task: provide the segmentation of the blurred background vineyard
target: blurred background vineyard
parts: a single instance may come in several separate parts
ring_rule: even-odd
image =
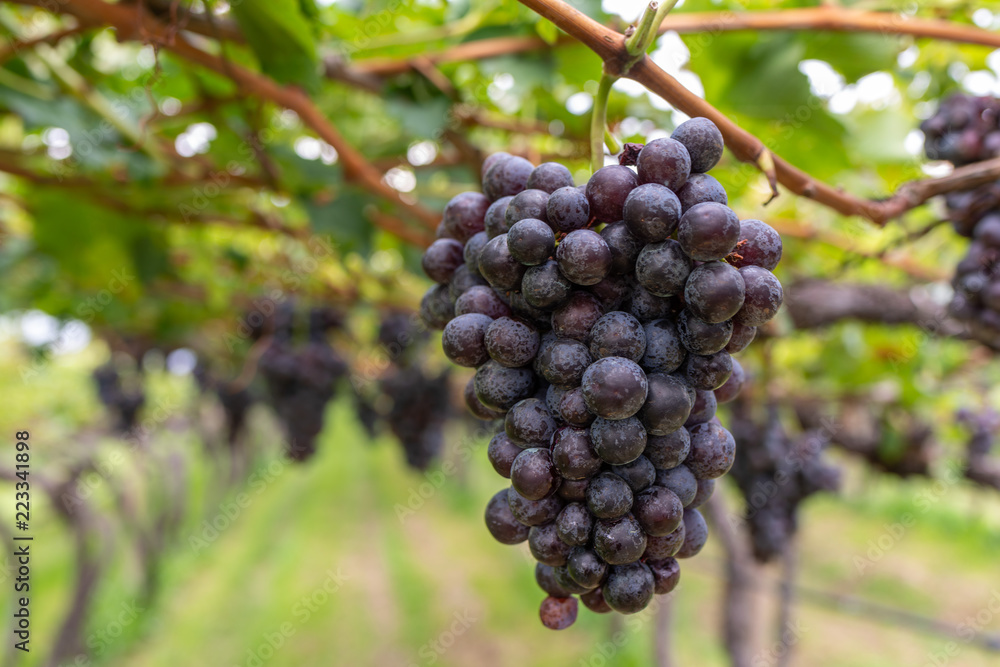
[[[482,507],[502,485],[485,457],[489,436],[462,412],[463,371],[448,377],[452,407],[440,409],[443,448],[422,461],[387,428],[383,379],[414,365],[432,379],[448,368],[434,337],[414,325],[414,313],[428,284],[418,260],[448,199],[477,185],[482,157],[497,150],[566,163],[580,184],[589,176],[589,115],[601,70],[601,59],[516,2],[244,0],[240,2],[75,3],[0,3],[0,383],[2,433],[31,431],[35,546],[32,589],[33,651],[26,657],[0,647],[0,662],[13,665],[648,665],[665,614],[650,610],[616,625],[586,611],[573,629],[554,634],[537,624],[538,589],[526,549],[498,546],[482,525]],[[843,472],[839,493],[819,493],[804,505],[798,520],[794,665],[991,665],[1000,653],[999,476],[968,479],[975,428],[988,451],[996,430],[988,411],[1000,409],[996,354],[943,326],[953,270],[969,244],[946,225],[943,202],[934,201],[881,228],[785,192],[769,205],[767,177],[727,153],[714,172],[741,218],[765,219],[783,234],[786,249],[778,271],[790,305],[743,356],[758,407],[773,405],[792,434],[811,429],[828,413],[838,425],[826,458]],[[1000,96],[1000,50],[979,45],[858,31],[666,31],[651,58],[780,155],[815,177],[864,197],[886,197],[905,181],[946,174],[949,166],[925,160],[919,124],[952,92]],[[312,459],[301,466],[285,457],[286,436],[258,373],[253,314],[290,306],[337,313],[327,338],[344,364]],[[670,610],[670,645],[677,665],[728,665],[719,632],[727,555],[713,534],[704,553],[687,566]],[[608,117],[619,140],[642,143],[667,134],[687,117],[631,81],[620,80],[611,96]],[[102,6],[147,13],[220,63],[218,72],[103,23]],[[830,285],[861,289],[874,304],[916,304],[896,321],[849,317],[810,322],[808,305]],[[864,3],[850,6],[1000,31],[1000,3]],[[130,425],[100,401],[94,372],[114,367],[124,389],[144,397]],[[683,1],[672,14],[759,12],[811,7],[808,3]],[[755,594],[761,619],[775,616],[788,563],[756,568]],[[644,3],[579,0],[574,7],[621,31],[640,14]],[[244,428],[231,439],[220,399],[235,384],[250,404]],[[433,55],[491,40],[524,44],[524,48],[457,60]],[[288,86],[321,117],[303,116],[254,83],[265,78]],[[761,626],[759,664],[777,664],[781,650],[767,621]],[[729,480],[720,492],[737,515],[744,500]],[[393,317],[405,323],[406,334],[379,337]],[[0,578],[9,591],[13,561],[2,556]],[[0,596],[5,635],[12,601]],[[14,521],[9,503],[3,503],[3,531]],[[235,70],[263,73],[248,83]]]

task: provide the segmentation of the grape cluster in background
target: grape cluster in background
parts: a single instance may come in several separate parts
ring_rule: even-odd
[[[1000,183],[993,182],[968,191],[950,193],[945,199],[949,217],[957,233],[972,239],[966,255],[957,266],[953,282],[955,293],[949,308],[950,313],[968,326],[971,336],[995,350],[1000,350],[1000,237]],[[951,161],[957,167],[1000,156],[1000,99],[955,94],[942,102],[936,114],[922,123],[921,128],[925,135],[925,152],[928,158]]]
[[[626,152],[618,164],[597,169],[585,186],[576,187],[567,167],[551,162],[538,165],[507,153],[492,154],[483,164],[482,192],[463,192],[447,204],[437,238],[422,257],[424,270],[436,283],[423,298],[420,313],[429,326],[441,329],[444,353],[457,365],[477,368],[464,394],[471,411],[482,419],[503,419],[503,429],[491,440],[487,454],[496,471],[512,483],[488,502],[485,521],[492,535],[503,544],[527,543],[537,563],[536,580],[547,595],[539,611],[544,626],[561,630],[576,621],[578,597],[591,611],[634,613],[675,588],[681,575],[677,559],[695,556],[707,541],[707,526],[698,508],[712,495],[715,481],[733,466],[736,442],[715,416],[717,404],[734,400],[744,380],[744,370],[731,356],[745,348],[782,305],[782,287],[773,274],[783,249],[779,235],[761,220],[740,220],[728,206],[727,192],[708,172],[722,157],[724,138],[709,119],[694,118],[680,125],[672,135]]]
[[[92,376],[96,386],[99,400],[111,414],[115,422],[115,431],[124,434],[130,432],[137,424],[139,413],[145,403],[145,393],[141,385],[141,371],[136,365],[132,372],[140,376],[139,381],[129,384],[124,384],[118,367],[121,361],[113,359],[94,370]]]

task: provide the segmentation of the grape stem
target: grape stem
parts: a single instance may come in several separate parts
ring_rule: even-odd
[[[591,167],[593,173],[604,166],[604,156],[605,134],[610,135],[606,127],[607,107],[610,90],[617,77],[609,74],[604,73],[600,81],[598,91],[595,97],[591,123]]]

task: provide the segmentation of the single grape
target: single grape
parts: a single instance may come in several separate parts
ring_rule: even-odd
[[[568,556],[571,548],[559,539],[554,521],[540,526],[532,526],[529,531],[528,543],[531,554],[538,561],[554,567],[565,565]]]
[[[741,364],[736,359],[732,359],[732,364],[733,368],[732,373],[723,385],[714,391],[715,396],[718,404],[725,404],[734,400],[739,394],[745,382],[746,378],[745,372]]]
[[[445,326],[442,338],[442,347],[447,357],[454,363],[461,366],[476,367],[486,362],[489,358],[484,339],[487,330],[494,320],[485,315],[471,313],[458,316],[453,319]]]
[[[510,309],[490,287],[483,285],[479,285],[468,288],[455,302],[453,313],[457,316],[474,313],[484,315],[496,319],[509,316],[511,313]]]
[[[715,479],[698,479],[698,490],[696,495],[688,507],[692,509],[695,509],[703,505],[713,494],[715,487]]]
[[[442,224],[449,237],[465,244],[472,236],[485,229],[484,222],[485,214],[491,203],[487,197],[477,192],[464,192],[452,198],[445,207],[442,219]]]
[[[683,380],[675,376],[659,373],[647,375],[647,398],[638,415],[648,433],[654,436],[665,436],[680,429],[688,418],[695,402],[695,391]]]
[[[722,185],[712,176],[700,173],[691,175],[683,187],[676,193],[680,202],[682,214],[697,204],[711,202],[728,205],[728,196]]]
[[[722,134],[717,127],[711,120],[701,117],[694,117],[680,124],[670,137],[683,144],[689,152],[691,161],[691,171],[701,173],[711,170],[719,161],[723,155],[724,142]]]
[[[653,575],[648,566],[643,563],[632,562],[616,566],[611,568],[608,578],[602,588],[605,600],[612,609],[623,614],[632,614],[640,612],[648,606],[654,594],[655,582]]]
[[[483,192],[490,200],[495,201],[503,196],[515,195],[524,190],[531,173],[535,167],[527,160],[517,156],[511,156],[505,159],[500,159],[487,170],[483,178]]]
[[[685,507],[693,501],[697,492],[697,480],[689,468],[685,465],[681,465],[669,470],[658,470],[657,474],[656,485],[669,489],[675,493]]]
[[[732,467],[735,457],[735,442],[731,433],[723,427],[716,423],[711,422],[695,426],[690,429],[691,443],[691,452],[685,464],[698,479],[715,479],[721,477]]]
[[[511,226],[507,234],[509,252],[516,260],[528,266],[535,266],[543,263],[551,257],[555,251],[555,237],[551,228],[541,220],[533,218],[526,218],[518,221]]]
[[[558,490],[558,496],[567,502],[584,502],[586,488],[589,483],[589,479],[577,480],[572,480],[564,479]]]
[[[657,560],[672,557],[679,551],[683,544],[685,539],[685,527],[683,521],[674,532],[662,537],[647,536],[647,546],[642,558],[649,560]]]
[[[557,308],[552,315],[551,322],[553,331],[561,338],[569,338],[585,342],[589,341],[589,334],[592,327],[604,313],[603,309],[599,301],[591,293],[580,291],[574,291],[570,296],[568,300]]]
[[[601,519],[609,519],[623,516],[632,508],[633,494],[625,480],[611,473],[601,473],[591,480],[586,492],[586,499],[587,507],[593,515]]]
[[[727,352],[722,351],[711,355],[689,355],[685,361],[684,374],[689,385],[699,390],[713,390],[723,385],[732,373],[732,358]]]
[[[617,222],[606,225],[600,232],[611,252],[612,259],[609,274],[614,275],[627,275],[633,272],[636,260],[644,245],[642,241],[635,237],[629,230],[624,222]]]
[[[585,286],[599,283],[610,271],[612,259],[611,251],[601,235],[591,230],[581,229],[569,233],[562,239],[556,251],[556,257],[561,273],[573,283]]]
[[[602,588],[598,587],[588,593],[580,595],[580,600],[592,612],[601,614],[605,613],[609,613],[613,611],[604,599]]]
[[[741,272],[725,262],[708,262],[697,267],[692,271],[684,289],[685,302],[689,311],[702,320],[710,324],[720,323],[733,317],[744,304],[745,286]]]
[[[508,489],[502,489],[493,496],[487,505],[485,513],[486,526],[493,537],[500,543],[509,545],[521,543],[528,539],[529,528],[517,521],[512,513],[508,503]]]
[[[735,321],[732,335],[729,342],[726,347],[725,350],[731,354],[735,354],[745,349],[754,340],[758,328],[745,325]]]
[[[538,562],[535,567],[535,580],[539,587],[545,592],[551,596],[558,598],[566,598],[573,595],[557,581],[555,574],[556,569],[549,565]]]
[[[666,558],[657,560],[647,560],[646,564],[650,569],[653,575],[654,581],[654,593],[659,595],[671,593],[678,585],[680,578],[680,566],[676,559],[672,558]]]
[[[681,143],[673,139],[663,138],[654,140],[644,145],[639,154],[636,164],[640,184],[656,183],[667,187],[675,192],[684,185],[691,172],[691,157],[686,147]]]
[[[571,425],[581,427],[590,425],[596,417],[587,408],[583,393],[582,387],[577,387],[568,390],[561,396],[557,411],[559,416],[566,422]]]
[[[511,153],[500,151],[487,156],[484,160],[481,166],[481,175],[483,175],[496,163],[512,157]]]
[[[609,566],[592,550],[581,545],[571,551],[567,561],[566,567],[570,577],[580,585],[592,589],[600,585],[607,573]]]
[[[673,321],[669,319],[657,319],[643,326],[646,340],[646,348],[640,364],[648,373],[671,373],[680,367],[687,355],[681,342],[679,333]]]
[[[677,241],[669,239],[659,243],[652,243],[645,246],[638,256],[636,263],[636,280],[653,295],[664,297],[682,293],[689,276],[692,272],[692,264]]]
[[[505,196],[493,202],[486,212],[484,219],[485,230],[489,239],[506,234],[509,228],[506,219],[506,210],[513,196]]]
[[[554,436],[552,453],[554,464],[560,475],[568,480],[585,480],[591,478],[601,470],[602,462],[592,446],[589,430],[584,428],[566,427],[557,430]]]
[[[698,554],[704,546],[707,541],[708,533],[707,525],[701,513],[696,509],[685,509],[684,515],[685,535],[685,540],[682,546],[676,555],[676,558],[689,558]]]
[[[575,187],[563,187],[553,192],[549,197],[546,208],[548,222],[554,231],[566,233],[586,227],[590,220],[590,205],[585,194]]]
[[[738,268],[754,265],[770,271],[774,270],[782,257],[782,242],[779,234],[771,227],[762,221],[754,219],[741,221],[739,239],[735,253],[738,257],[734,257],[732,264]]]
[[[537,219],[547,226],[547,204],[549,196],[545,191],[534,189],[526,189],[513,197],[505,212],[506,223],[509,229],[517,222],[528,219]]]
[[[515,459],[522,451],[521,447],[514,443],[512,439],[504,432],[500,432],[493,437],[489,444],[487,452],[488,459],[498,474],[505,478],[510,479],[511,467]]]
[[[480,420],[489,421],[503,417],[503,412],[498,412],[490,409],[481,403],[475,393],[474,378],[470,378],[466,385],[463,393],[466,406],[473,415]]]
[[[550,496],[537,501],[529,500],[520,495],[515,489],[509,488],[507,498],[511,513],[518,522],[526,526],[536,526],[551,522],[556,518],[564,505],[564,501],[557,495]]]
[[[480,254],[479,272],[493,287],[503,290],[517,290],[527,267],[516,260],[510,253],[507,234],[503,234],[490,240]]]
[[[489,356],[502,365],[509,367],[521,367],[530,363],[538,351],[540,339],[537,329],[524,321],[507,317],[503,317],[492,322],[486,331],[484,337],[484,343]]]
[[[690,452],[690,435],[687,429],[682,427],[665,435],[660,436],[652,435],[648,437],[644,456],[653,464],[656,469],[668,470],[683,464]]]
[[[694,315],[688,310],[683,310],[678,318],[677,329],[682,343],[689,353],[695,354],[706,355],[721,351],[727,346],[731,338],[734,327],[732,320],[725,320],[721,322],[710,324]]]
[[[474,271],[466,264],[462,264],[456,270],[452,276],[448,284],[449,288],[449,297],[452,301],[457,303],[457,299],[468,290],[476,286],[486,286],[487,282],[478,274],[478,270]]]
[[[644,456],[641,456],[628,464],[611,466],[611,472],[625,480],[625,481],[634,494],[642,491],[654,483],[656,474],[656,470],[652,463]]]
[[[598,556],[610,565],[617,565],[636,562],[641,556],[646,547],[646,536],[638,522],[630,513],[617,518],[597,520],[594,530],[594,549]]]
[[[541,603],[539,614],[542,624],[550,630],[563,630],[573,625],[577,618],[578,612],[578,603],[575,597],[558,598],[549,596]]]
[[[550,260],[529,268],[522,279],[521,290],[526,302],[532,306],[541,309],[552,309],[565,302],[569,297],[572,291],[572,283],[562,275],[555,260]]]
[[[455,315],[455,306],[450,299],[448,286],[443,284],[436,284],[429,289],[422,298],[420,306],[420,316],[423,323],[432,329],[442,330]]]
[[[627,167],[618,165],[610,165],[601,168],[592,175],[586,186],[586,196],[589,202],[591,215],[601,222],[611,223],[622,220],[624,203],[629,193],[639,184],[635,173]]]
[[[527,189],[537,189],[548,193],[552,193],[561,188],[568,187],[573,187],[574,183],[572,175],[568,168],[558,162],[546,162],[540,164],[534,169],[529,177],[526,185]]]
[[[645,352],[645,334],[641,324],[633,315],[618,311],[609,313],[601,317],[594,325],[591,330],[590,352],[593,357],[597,359],[608,357],[622,357],[635,361],[641,360]]]
[[[490,238],[485,231],[479,231],[471,237],[465,244],[463,251],[463,257],[465,265],[476,275],[479,275],[478,269],[480,253]]]
[[[589,543],[594,523],[594,518],[583,503],[570,503],[563,508],[556,520],[556,530],[561,540],[569,546],[581,546]]]
[[[640,456],[645,448],[647,440],[647,433],[641,422],[636,417],[630,417],[622,420],[609,420],[602,418],[597,418],[591,426],[591,438],[594,450],[603,461],[612,465],[620,465],[632,462]]]
[[[590,411],[605,419],[620,420],[630,417],[639,411],[646,399],[647,391],[647,380],[645,374],[639,365],[629,359],[618,357],[606,357],[596,361],[587,368],[582,378],[583,396]]]
[[[686,428],[711,421],[715,416],[717,409],[717,400],[713,390],[696,390],[694,406],[688,419],[685,423]]]
[[[636,496],[633,512],[637,521],[645,532],[651,536],[666,536],[673,532],[681,524],[684,509],[680,499],[673,491],[661,486],[652,486]]]
[[[677,239],[686,254],[693,259],[701,261],[720,260],[724,258],[735,249],[740,235],[740,220],[728,206],[714,202],[706,202],[694,206],[682,215],[678,227]]]
[[[538,360],[542,375],[549,383],[566,388],[573,388],[581,383],[584,373],[592,361],[586,345],[578,341],[570,339],[558,339],[540,352]]]
[[[535,387],[534,374],[530,369],[520,368],[507,368],[490,359],[476,370],[475,383],[476,395],[485,406],[493,410],[504,411],[508,410],[519,401],[532,395]]]
[[[509,409],[505,417],[504,429],[506,433],[514,443],[521,447],[548,447],[549,442],[557,427],[556,422],[546,407],[545,402],[537,398],[532,397],[520,401]]]
[[[771,320],[776,315],[782,304],[783,298],[783,292],[780,282],[769,270],[754,266],[748,266],[738,269],[745,285],[745,298],[742,308],[735,317],[742,325],[757,327],[762,325]]]
[[[434,241],[426,250],[422,259],[422,266],[427,276],[436,282],[441,283],[448,282],[456,270],[464,261],[462,244],[454,239],[446,238],[441,238]]]
[[[663,241],[669,238],[677,228],[682,212],[681,202],[673,191],[658,183],[647,183],[637,187],[630,192],[624,204],[623,219],[625,224],[634,237],[646,243],[654,243]]]

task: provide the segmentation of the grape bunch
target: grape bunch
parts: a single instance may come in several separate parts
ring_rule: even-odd
[[[767,405],[765,419],[755,419],[753,402],[744,394],[731,404],[732,432],[740,446],[730,473],[736,482],[745,501],[745,518],[755,559],[759,562],[766,563],[779,556],[797,531],[799,505],[809,497],[821,491],[834,492],[840,487],[840,470],[826,462],[823,457],[828,442],[822,430],[805,431],[794,439],[789,436],[778,417],[777,405]]]
[[[115,428],[118,433],[125,434],[131,431],[137,423],[139,412],[145,403],[145,394],[141,386],[137,387],[127,388],[123,385],[118,369],[113,362],[109,362],[94,370],[92,377],[97,387],[98,397],[101,402],[115,418]]]
[[[339,326],[338,321],[330,319],[327,309],[314,309],[310,311],[307,342],[297,345],[294,339],[295,327],[294,308],[289,302],[278,308],[270,325],[270,344],[260,357],[259,369],[266,383],[271,404],[285,428],[288,438],[288,455],[295,461],[305,461],[316,452],[316,440],[323,427],[326,404],[333,398],[337,381],[347,373],[347,364],[326,339],[327,330]]]
[[[964,474],[967,479],[982,486],[1000,490],[1000,457],[994,456],[993,451],[1000,428],[1000,413],[986,407],[983,411],[975,412],[965,408],[956,413],[957,421],[965,426],[969,431],[969,436]]]
[[[219,378],[213,373],[204,359],[199,359],[193,374],[200,390],[204,393],[210,392],[216,395],[222,408],[225,420],[226,430],[226,441],[230,447],[234,447],[238,445],[241,436],[245,429],[247,417],[255,399],[249,388],[232,382],[227,382]]]
[[[966,324],[972,337],[995,350],[1000,350],[1000,182],[994,182],[966,191],[950,193],[945,199],[949,217],[957,233],[972,239],[966,255],[958,264],[953,280],[954,294],[949,310],[953,317]],[[936,114],[921,125],[925,138],[925,152],[928,158],[946,160],[960,166],[1000,156],[1000,100],[956,94],[944,100]]]
[[[700,117],[681,124],[670,138],[655,139],[595,172],[585,186],[576,187],[567,167],[554,162],[533,166],[528,160],[505,153],[492,154],[483,164],[482,192],[461,193],[447,204],[436,239],[423,256],[423,269],[436,284],[423,297],[420,313],[429,327],[443,329],[442,345],[451,362],[477,370],[464,391],[469,409],[482,420],[503,419],[503,429],[489,443],[488,456],[496,471],[511,482],[487,503],[486,524],[493,537],[505,544],[527,543],[537,562],[535,579],[546,594],[540,613],[543,624],[555,630],[570,626],[577,616],[577,598],[594,612],[636,613],[677,585],[680,573],[677,559],[697,555],[707,539],[707,526],[698,508],[712,494],[715,481],[732,467],[736,443],[715,417],[717,403],[734,399],[744,379],[743,369],[730,355],[744,349],[782,304],[782,286],[771,272],[781,258],[781,237],[760,220],[740,220],[728,206],[726,190],[708,172],[721,159],[724,138],[713,123]]]

